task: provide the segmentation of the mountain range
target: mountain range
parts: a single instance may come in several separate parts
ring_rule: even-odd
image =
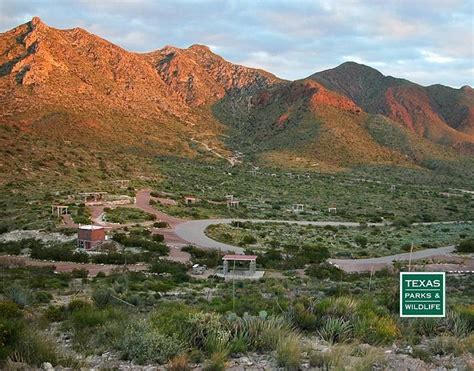
[[[169,46],[150,53],[129,52],[80,28],[61,30],[50,27],[36,17],[30,21],[0,35],[0,151],[3,159],[2,172],[24,177],[38,170],[51,169],[59,174],[67,169],[93,166],[123,168],[126,158],[151,158],[157,155],[195,157],[204,154],[232,159],[233,153],[240,152],[250,161],[280,166],[335,170],[361,165],[384,164],[418,167],[432,160],[452,161],[474,155],[474,90],[468,86],[456,89],[441,85],[424,87],[409,81],[384,75],[371,67],[350,62],[296,81],[287,81],[265,71],[233,64],[216,55],[205,45],[193,45],[186,49]]]

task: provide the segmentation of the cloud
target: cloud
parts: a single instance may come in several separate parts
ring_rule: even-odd
[[[421,50],[420,52],[424,59],[429,62],[434,63],[444,64],[453,62],[456,59],[447,56],[443,56],[434,52],[429,51],[425,50]]]
[[[473,67],[474,53],[473,9],[472,0],[408,0],[386,1],[358,0],[303,0],[297,1],[209,0],[81,0],[0,0],[0,30],[7,30],[38,15],[51,26],[61,28],[82,27],[131,51],[146,52],[168,45],[183,47],[198,43],[210,45],[212,50],[233,62],[266,69],[282,78],[293,79],[303,78],[317,71],[333,67],[349,59],[373,66],[383,73],[408,78],[425,85],[439,83],[458,87],[467,84],[474,85]]]

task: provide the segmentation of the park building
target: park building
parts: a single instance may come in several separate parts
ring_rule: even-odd
[[[101,226],[89,225],[83,225],[78,227],[78,237],[77,244],[78,248],[80,248],[88,250],[93,249],[99,244],[106,240],[105,228]]]

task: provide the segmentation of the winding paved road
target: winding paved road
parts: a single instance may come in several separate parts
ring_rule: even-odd
[[[220,224],[229,224],[233,221],[245,222],[246,221],[264,223],[285,223],[302,225],[325,226],[335,226],[358,227],[361,223],[349,222],[324,222],[300,221],[282,220],[284,221],[272,220],[242,219],[209,219],[205,220],[197,220],[180,223],[175,226],[175,233],[180,239],[201,247],[213,249],[218,249],[225,252],[234,252],[240,254],[245,253],[243,248],[223,243],[213,240],[205,235],[205,229],[211,225]],[[330,259],[331,262],[348,272],[355,272],[375,270],[379,270],[391,266],[394,261],[405,261],[410,259],[410,253],[398,254],[374,258],[358,259]],[[455,246],[447,246],[438,248],[416,251],[411,254],[411,260],[417,260],[442,255],[448,254],[454,251]],[[382,223],[371,223],[370,226],[382,226]]]
[[[180,251],[179,247],[189,244],[204,248],[220,250],[224,252],[234,252],[238,254],[244,254],[244,249],[240,247],[227,244],[216,241],[206,236],[205,231],[210,225],[221,224],[229,224],[234,221],[246,222],[271,223],[285,223],[302,225],[325,226],[335,226],[358,227],[361,223],[353,222],[275,220],[243,219],[217,219],[195,220],[190,221],[173,217],[158,210],[150,205],[150,190],[145,189],[137,191],[135,203],[127,206],[137,208],[154,215],[160,220],[166,221],[170,225],[171,229],[154,229],[154,232],[163,234],[167,243],[174,247],[171,258],[182,261],[189,259],[189,254]],[[410,253],[403,253],[394,255],[375,258],[357,259],[331,259],[330,261],[346,271],[351,272],[378,270],[391,266],[393,261],[406,260],[410,260]],[[442,248],[429,249],[413,252],[411,258],[412,260],[416,260],[448,254],[454,251],[454,246],[440,247]],[[97,217],[103,208],[95,207],[91,207],[93,216]],[[368,226],[383,226],[383,223],[369,223]],[[112,225],[109,223],[102,223],[110,227],[115,228],[121,225]],[[455,222],[443,222],[442,224],[457,223]],[[417,223],[420,224],[439,224],[437,223]],[[147,225],[152,224],[147,221]]]

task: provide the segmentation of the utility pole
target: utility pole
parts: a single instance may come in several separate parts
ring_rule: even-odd
[[[235,312],[235,268],[236,260],[234,260],[233,269],[233,282],[232,295],[233,309],[234,314]]]
[[[408,268],[410,273],[411,270],[411,264],[412,256],[413,248],[414,246],[412,241],[411,246],[409,258],[409,266]]]

